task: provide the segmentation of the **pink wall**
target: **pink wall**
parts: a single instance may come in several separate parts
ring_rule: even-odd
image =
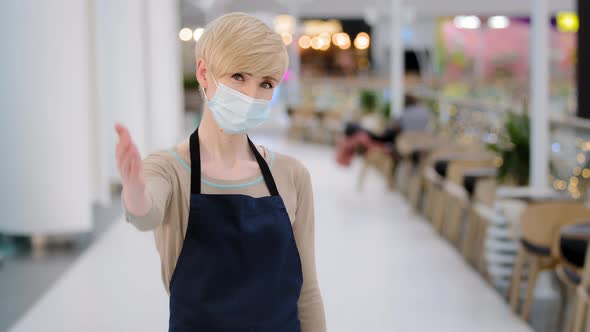
[[[455,77],[465,71],[468,76],[474,75],[480,79],[482,74],[487,79],[494,73],[495,69],[503,63],[503,67],[509,69],[516,79],[524,79],[528,78],[529,52],[529,43],[530,25],[522,22],[512,22],[507,29],[487,29],[469,30],[456,28],[451,20],[442,23],[442,41],[444,45],[444,52],[449,55],[459,51],[469,62],[473,61],[473,68],[463,68],[455,62],[449,63],[444,71],[448,76]],[[576,44],[576,35],[571,33],[560,33],[552,28],[551,41],[552,76],[572,77],[575,67],[573,54],[575,54]]]

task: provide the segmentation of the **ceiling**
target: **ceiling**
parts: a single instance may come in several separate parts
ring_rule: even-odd
[[[299,15],[305,17],[314,17],[355,18],[363,17],[367,11],[378,12],[383,17],[387,16],[391,6],[390,0],[292,0],[180,0],[183,24],[201,24],[208,19],[204,14],[206,9],[210,10],[213,16],[232,11],[289,13],[293,8],[299,11]],[[528,15],[535,0],[404,0],[406,7],[419,19],[430,18],[447,15],[468,14],[491,15]],[[549,0],[551,11],[568,10],[574,10],[576,6],[576,0]]]

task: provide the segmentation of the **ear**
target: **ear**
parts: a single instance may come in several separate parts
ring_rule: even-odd
[[[208,82],[207,78],[208,70],[206,63],[204,62],[202,58],[199,58],[197,62],[196,78],[200,85],[204,90],[207,90],[208,86],[207,84]]]

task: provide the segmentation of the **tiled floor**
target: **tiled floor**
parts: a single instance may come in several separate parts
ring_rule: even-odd
[[[300,144],[290,144],[279,138],[253,135],[254,141],[297,157],[305,163],[312,174],[316,207],[317,260],[320,285],[325,301],[329,331],[342,332],[421,331],[531,331],[528,327],[512,315],[500,296],[483,282],[480,277],[464,264],[460,256],[434,233],[421,218],[411,214],[400,195],[386,192],[384,185],[377,176],[370,176],[362,194],[354,190],[358,164],[349,169],[340,169],[334,164],[332,149]],[[165,331],[167,327],[168,309],[167,298],[160,281],[159,264],[151,233],[139,233],[118,216],[114,224],[77,259],[53,286],[22,317],[10,332],[48,331]]]
[[[10,244],[5,244],[6,249],[10,248],[0,269],[0,331],[6,331],[40,298],[51,288],[54,284],[73,264],[86,249],[109,228],[120,217],[120,200],[116,197],[111,207],[94,207],[93,216],[96,224],[92,233],[84,234],[75,237],[71,247],[58,246],[42,251],[32,252],[26,241],[19,241],[15,244],[13,239]]]

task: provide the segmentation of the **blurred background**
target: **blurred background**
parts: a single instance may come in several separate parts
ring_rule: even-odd
[[[171,147],[187,137],[199,123],[203,105],[195,75],[194,47],[207,23],[225,12],[242,11],[259,17],[281,35],[289,50],[290,66],[274,96],[271,119],[252,134],[253,141],[301,160],[311,172],[315,197],[317,266],[329,331],[580,331],[586,327],[590,285],[590,263],[586,264],[590,224],[590,3],[584,0],[364,0],[123,0],[3,0],[0,4],[0,149],[0,331],[166,331],[169,302],[160,280],[159,259],[151,233],[142,233],[123,221],[120,198],[121,185],[114,158],[116,140],[114,122],[126,124],[143,156]]]

